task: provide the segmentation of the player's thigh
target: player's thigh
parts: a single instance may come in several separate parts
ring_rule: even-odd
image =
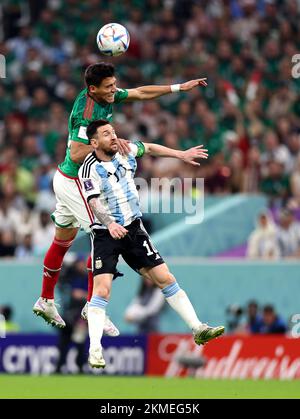
[[[124,239],[123,243],[127,241],[126,245],[123,250],[122,255],[126,263],[134,270],[139,271],[143,268],[152,268],[159,265],[163,264],[164,262],[158,251],[153,244],[150,237],[146,231],[143,227],[141,222],[142,229],[138,224],[138,228],[133,229],[129,227],[129,232],[128,237]]]
[[[113,274],[116,272],[116,268],[118,260],[120,253],[120,240],[114,240],[106,229],[102,229],[104,230],[94,231],[91,234],[91,239],[92,247],[91,251],[92,263],[92,267],[94,278],[98,275],[105,274]]]
[[[57,201],[56,209],[52,216],[57,226],[62,227],[82,227],[85,231],[89,232],[89,226],[93,223],[94,219],[92,212],[84,197],[79,179],[71,179],[64,176],[58,171],[57,171],[54,177],[53,186]]]

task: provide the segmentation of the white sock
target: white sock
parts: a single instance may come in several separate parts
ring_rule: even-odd
[[[202,324],[198,318],[194,309],[187,295],[179,286],[177,282],[175,282],[162,289],[162,291],[166,299],[169,304],[181,317],[187,325],[192,331],[198,329]]]
[[[96,349],[101,348],[101,340],[103,333],[103,329],[105,320],[106,308],[108,301],[101,297],[93,296],[88,306],[88,325],[90,341],[90,349]]]

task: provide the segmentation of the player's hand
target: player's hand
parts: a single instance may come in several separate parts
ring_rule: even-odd
[[[131,150],[129,146],[130,143],[131,142],[121,138],[117,138],[118,148],[118,152],[119,150],[120,154],[124,156],[129,154]]]
[[[202,86],[206,87],[207,85],[207,81],[206,83],[207,78],[200,78],[202,79],[191,80],[187,82],[181,84],[180,87],[180,91],[188,91],[198,86]]]
[[[113,222],[107,226],[111,236],[116,240],[121,239],[126,236],[126,234],[129,232],[124,227],[119,224],[115,222]]]
[[[192,165],[196,166],[200,166],[199,162],[193,161],[196,159],[207,159],[208,157],[208,150],[203,148],[203,145],[200,145],[189,149],[182,152],[182,156],[181,159],[185,162]]]

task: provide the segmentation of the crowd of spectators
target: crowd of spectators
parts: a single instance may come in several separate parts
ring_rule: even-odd
[[[185,148],[203,143],[209,150],[210,160],[198,168],[146,157],[139,165],[144,177],[204,177],[207,192],[212,194],[249,193],[263,192],[267,195],[271,206],[287,206],[296,212],[300,205],[300,82],[292,76],[292,56],[300,52],[300,2],[295,0],[126,0],[119,2],[100,0],[42,0],[36,2],[17,0],[5,0],[1,5],[0,53],[6,58],[6,78],[1,79],[0,90],[0,255],[14,255],[37,254],[47,247],[47,236],[52,237],[49,215],[55,204],[51,183],[56,166],[63,161],[67,142],[68,117],[75,97],[83,87],[83,72],[88,65],[103,59],[97,50],[95,36],[102,24],[115,21],[124,24],[130,32],[131,42],[127,53],[112,60],[118,71],[119,87],[135,87],[147,84],[173,84],[200,77],[207,77],[208,86],[188,93],[167,95],[155,101],[116,106],[114,118],[117,133],[124,138],[155,142],[176,148]]]
[[[232,333],[243,335],[262,334],[284,334],[288,332],[289,328],[288,322],[285,321],[277,312],[275,308],[272,304],[267,304],[261,307],[256,300],[250,300],[245,308],[235,304],[230,306],[226,311],[227,321],[227,330]]]
[[[247,257],[251,259],[264,259],[275,260],[279,258],[294,259],[300,258],[300,223],[295,218],[293,211],[285,208],[279,211],[277,223],[274,222],[274,216],[270,213],[263,212],[258,216],[256,229],[251,234],[248,240],[247,253]]]

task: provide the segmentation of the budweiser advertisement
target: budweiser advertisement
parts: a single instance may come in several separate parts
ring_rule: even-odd
[[[175,376],[182,376],[193,375],[197,377],[207,378],[274,379],[300,379],[300,339],[280,336],[225,336],[210,342],[204,346],[196,346],[190,335],[150,335],[148,343],[148,355],[146,371],[148,375]]]

